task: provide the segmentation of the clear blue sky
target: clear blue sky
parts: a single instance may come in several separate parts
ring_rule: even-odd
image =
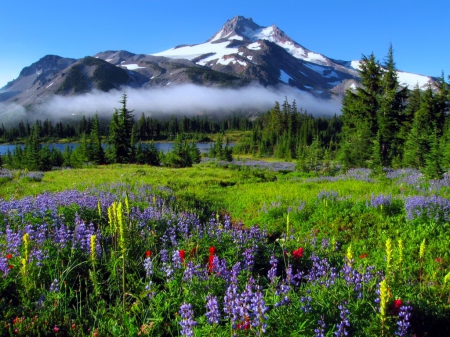
[[[374,53],[378,59],[383,60],[391,42],[394,48],[394,56],[398,69],[425,75],[440,76],[442,71],[450,75],[450,40],[449,36],[450,18],[450,0],[419,1],[415,0],[338,0],[316,1],[294,0],[290,1],[218,0],[133,0],[125,1],[107,0],[0,0],[0,87],[17,77],[22,68],[31,64],[47,54],[54,54],[65,57],[79,58],[107,50],[127,50],[134,53],[153,53],[165,50],[180,44],[202,43],[211,37],[229,19],[237,15],[250,17],[258,24],[264,26],[275,24],[298,43],[311,50],[335,59],[348,60],[360,59],[362,54]]]

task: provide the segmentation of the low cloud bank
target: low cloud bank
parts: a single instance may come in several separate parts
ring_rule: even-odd
[[[75,96],[65,97],[56,95],[40,105],[33,107],[33,111],[27,111],[22,107],[16,104],[0,105],[0,122],[4,119],[8,121],[24,119],[32,120],[48,118],[55,121],[78,115],[92,116],[97,112],[102,118],[111,116],[115,108],[119,109],[121,106],[120,102],[123,93],[127,93],[127,108],[134,111],[134,115],[138,118],[143,111],[147,115],[159,116],[165,114],[187,116],[205,113],[210,114],[221,115],[236,111],[252,113],[265,111],[273,107],[275,100],[281,103],[287,98],[291,104],[295,99],[298,108],[302,108],[312,114],[320,116],[338,114],[340,113],[341,103],[340,99],[330,100],[319,99],[310,94],[289,86],[266,87],[256,84],[241,88],[208,88],[190,84],[170,85],[160,88],[135,89],[129,88],[120,91],[112,90],[106,93],[98,91]]]

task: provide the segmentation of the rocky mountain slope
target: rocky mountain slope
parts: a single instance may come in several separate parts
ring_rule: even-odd
[[[181,45],[152,55],[136,54],[126,51],[106,51],[78,60],[52,55],[48,55],[22,70],[19,77],[0,89],[0,101],[13,102],[26,106],[42,102],[54,95],[70,96],[90,92],[94,90],[106,91],[125,87],[142,88],[190,83],[211,87],[241,87],[253,82],[268,86],[284,84],[309,92],[318,97],[327,98],[344,93],[347,88],[358,85],[359,79],[358,73],[359,61],[339,61],[309,50],[293,40],[275,25],[264,27],[257,24],[250,18],[237,16],[225,23],[222,28],[204,43],[193,45]],[[431,77],[402,72],[398,72],[400,82],[411,87],[418,85],[422,87],[435,80]]]

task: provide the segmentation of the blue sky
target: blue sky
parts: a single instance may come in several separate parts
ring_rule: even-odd
[[[237,15],[250,17],[258,24],[264,26],[275,24],[298,43],[311,50],[335,59],[348,60],[360,59],[362,54],[368,55],[373,52],[379,60],[383,60],[391,42],[394,48],[394,56],[398,69],[425,75],[440,76],[442,71],[450,75],[450,40],[448,36],[450,5],[449,0],[433,0],[429,1],[403,0],[352,1],[347,0],[309,1],[300,0],[284,1],[225,0],[221,1],[205,0],[132,0],[126,1],[104,0],[0,0],[0,87],[17,77],[23,67],[27,66],[49,53],[65,57],[79,58],[107,50],[127,50],[134,53],[154,53],[168,49],[177,45],[201,43],[213,36],[227,20]]]

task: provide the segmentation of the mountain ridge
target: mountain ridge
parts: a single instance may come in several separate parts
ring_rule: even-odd
[[[204,43],[190,45],[182,44],[167,50],[152,54],[136,54],[123,50],[108,50],[79,60],[52,55],[47,55],[31,65],[22,69],[18,77],[0,89],[0,102],[12,102],[24,105],[37,104],[44,101],[53,95],[69,96],[81,94],[95,90],[106,91],[123,87],[144,88],[190,83],[208,87],[242,87],[254,81],[264,86],[288,85],[321,98],[330,98],[344,93],[348,88],[355,87],[359,84],[358,61],[346,61],[334,59],[308,49],[295,41],[274,24],[266,27],[258,25],[250,18],[236,16],[228,21]],[[399,80],[402,85],[411,85],[415,80],[422,88],[436,80],[432,77],[398,71]]]

